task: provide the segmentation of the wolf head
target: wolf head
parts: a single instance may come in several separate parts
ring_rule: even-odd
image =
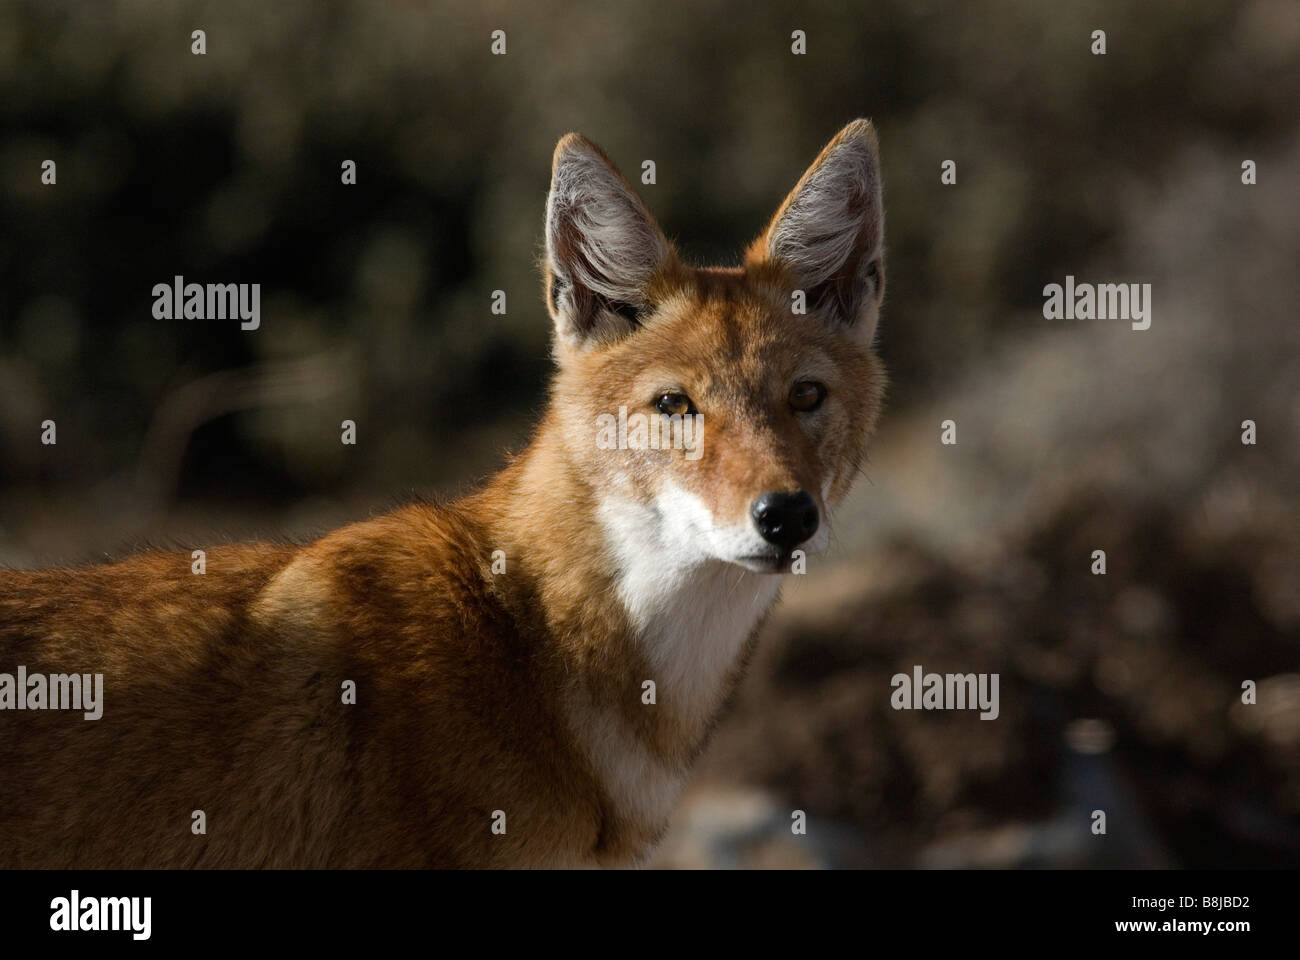
[[[736,564],[753,571],[784,572],[795,549],[815,552],[828,545],[827,513],[856,478],[881,402],[886,377],[870,349],[884,292],[883,201],[876,137],[870,122],[857,119],[830,140],[735,268],[691,267],[682,261],[636,193],[598,146],[573,133],[559,140],[546,212],[545,296],[555,327],[556,378],[550,415],[561,427],[573,474],[593,492],[607,517],[673,557]]]

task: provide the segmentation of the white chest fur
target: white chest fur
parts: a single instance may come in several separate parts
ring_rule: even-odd
[[[683,501],[680,491],[675,491],[651,505],[613,499],[603,502],[600,513],[611,564],[615,564],[619,595],[652,675],[643,679],[655,681],[655,704],[643,704],[644,709],[666,711],[668,721],[690,741],[702,734],[722,702],[739,657],[757,624],[775,601],[783,578],[772,574],[756,574],[711,556],[711,527],[701,528],[700,505]],[[665,765],[636,738],[620,714],[583,709],[573,718],[612,799],[623,812],[648,825],[658,824],[667,817],[684,781],[686,770]]]

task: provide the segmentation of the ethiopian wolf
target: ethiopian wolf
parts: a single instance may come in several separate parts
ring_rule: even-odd
[[[189,554],[149,552],[104,565],[36,572],[0,570],[0,671],[104,676],[99,720],[60,710],[0,710],[0,867],[554,867],[636,865],[651,853],[691,767],[741,671],[797,549],[811,555],[828,544],[827,515],[855,481],[881,403],[885,373],[870,349],[884,289],[882,186],[874,128],[858,119],[830,141],[735,268],[696,268],[682,261],[628,183],[596,145],[572,133],[557,144],[545,221],[545,298],[554,326],[556,369],[548,408],[529,445],[480,491],[440,506],[421,503],[339,529],[306,546],[254,543],[208,549],[204,574],[194,573]],[[692,427],[691,443],[599,442],[620,412]]]

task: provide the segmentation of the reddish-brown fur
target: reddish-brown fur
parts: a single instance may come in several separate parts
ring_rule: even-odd
[[[724,683],[701,704],[677,705],[668,689],[654,710],[642,705],[642,681],[654,674],[618,594],[616,570],[595,513],[609,488],[644,500],[669,479],[699,496],[719,519],[743,517],[757,490],[829,490],[823,509],[844,496],[858,469],[883,391],[883,373],[865,338],[789,314],[790,271],[763,256],[761,237],[739,269],[691,269],[673,257],[652,283],[653,320],[631,335],[588,351],[561,350],[549,409],[529,447],[480,493],[446,505],[417,504],[340,529],[305,547],[252,545],[210,548],[203,576],[192,573],[189,554],[149,553],[106,565],[41,572],[0,571],[0,671],[104,673],[104,713],[96,722],[66,711],[0,711],[0,867],[449,867],[622,865],[642,860],[664,827],[620,810],[572,727],[571,707],[615,717],[664,768],[685,771],[700,749],[746,657],[740,655]],[[670,387],[686,388],[708,417],[703,458],[688,463],[678,451],[596,450],[593,419]],[[836,403],[813,428],[789,414],[789,380],[813,363]],[[342,682],[356,682],[356,705],[342,703]],[[190,832],[195,809],[206,813],[206,834]],[[507,814],[505,835],[490,830],[497,809]],[[508,572],[493,573],[493,551],[503,551]]]

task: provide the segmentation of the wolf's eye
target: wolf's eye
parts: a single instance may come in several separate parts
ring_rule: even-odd
[[[661,414],[682,416],[695,414],[696,410],[690,398],[684,394],[680,393],[667,392],[658,397],[654,405]]]
[[[815,410],[824,402],[828,390],[821,383],[814,381],[800,381],[791,388],[789,396],[789,402],[792,408],[799,412],[810,412]]]

